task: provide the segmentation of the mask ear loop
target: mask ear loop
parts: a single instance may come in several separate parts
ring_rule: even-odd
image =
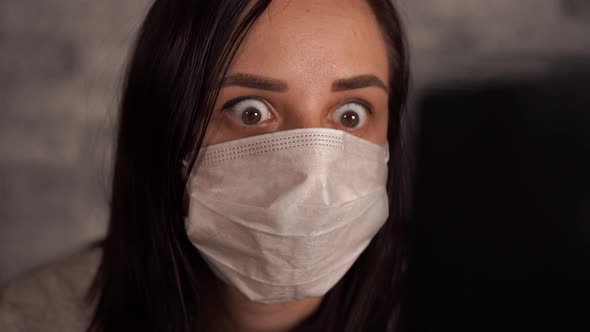
[[[194,157],[195,153],[196,152],[192,151],[187,153],[181,161],[181,170],[183,177],[186,176],[187,180],[191,175],[195,168],[195,165],[199,165],[201,157],[198,155],[195,159],[191,169],[189,169],[190,164]]]
[[[185,219],[188,215],[188,211],[190,200],[189,194],[190,180],[196,170],[200,164],[203,157],[203,153],[198,153],[191,168],[189,169],[191,162],[195,155],[195,151],[190,151],[192,152],[188,152],[182,160],[180,170],[182,178],[185,179],[185,183],[183,197],[183,212]]]
[[[192,174],[192,170],[193,169],[189,170],[190,162],[193,157],[193,152],[188,152],[182,160],[180,170],[181,176],[185,181],[182,201],[183,213],[183,217],[186,219],[188,216],[188,212],[190,200],[189,193],[190,179]],[[193,166],[194,169],[194,163]]]

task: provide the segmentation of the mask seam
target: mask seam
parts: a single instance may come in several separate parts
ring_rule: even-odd
[[[340,150],[344,150],[344,145],[337,145],[333,144],[316,142],[316,143],[299,144],[280,147],[275,147],[264,150],[251,149],[254,151],[233,152],[209,158],[207,157],[203,159],[200,165],[203,166],[244,157],[261,154],[274,151],[277,151],[295,148],[307,146],[323,146],[336,148]]]
[[[206,152],[206,154],[215,154],[220,153],[225,151],[234,150],[238,149],[245,148],[252,146],[278,142],[287,140],[296,139],[310,140],[314,139],[329,140],[334,140],[331,142],[338,143],[343,143],[343,138],[339,136],[322,134],[308,134],[306,135],[296,135],[287,137],[268,139],[258,142],[237,145],[237,146],[221,148]]]

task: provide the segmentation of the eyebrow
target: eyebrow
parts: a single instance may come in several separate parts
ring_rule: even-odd
[[[223,87],[234,86],[239,86],[249,88],[272,91],[277,92],[284,92],[288,90],[288,86],[286,82],[280,80],[249,74],[238,73],[227,76],[222,85]]]
[[[288,85],[285,81],[251,74],[237,73],[227,76],[223,82],[222,87],[235,86],[265,90],[276,92],[284,92],[288,90]],[[376,76],[371,74],[361,75],[340,79],[333,82],[331,91],[336,92],[371,87],[376,87],[381,89],[388,93],[389,90],[385,83]]]
[[[341,91],[357,89],[369,87],[377,87],[382,89],[386,92],[389,92],[389,90],[385,83],[376,76],[374,75],[360,75],[352,77],[341,79],[336,80],[332,85],[332,91],[336,92]]]

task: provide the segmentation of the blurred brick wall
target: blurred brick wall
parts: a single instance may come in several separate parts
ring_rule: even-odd
[[[590,55],[590,19],[584,15],[572,15],[571,4],[587,0],[412,0],[401,0],[401,5],[412,47],[412,58],[415,83],[420,86],[432,81],[468,78],[495,78],[506,76],[543,72],[551,69],[555,59],[569,60]]]
[[[108,175],[110,171],[110,146],[122,71],[128,49],[149,3],[145,0],[51,0],[1,0],[0,6],[0,282],[35,265],[79,249],[83,245],[102,236],[105,230],[106,207],[108,200]]]
[[[122,72],[130,44],[151,0],[1,0],[0,8],[0,282],[39,264],[76,250],[85,244],[103,236],[106,224],[111,145]],[[570,4],[555,0],[398,0],[410,39],[415,90],[431,82],[469,77],[482,78],[547,70],[555,56],[568,58],[590,54],[589,22],[584,15],[572,15],[571,4],[579,1],[567,0]]]

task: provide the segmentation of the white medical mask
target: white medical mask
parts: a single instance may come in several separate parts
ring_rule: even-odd
[[[187,188],[190,199],[188,214],[185,223],[187,234],[213,271],[224,281],[236,287],[252,301],[263,303],[282,303],[309,297],[323,296],[343,277],[387,219],[389,203],[386,190],[388,147],[375,144],[339,130],[314,128],[284,131],[241,139],[205,147],[200,151],[196,167],[191,174]]]

